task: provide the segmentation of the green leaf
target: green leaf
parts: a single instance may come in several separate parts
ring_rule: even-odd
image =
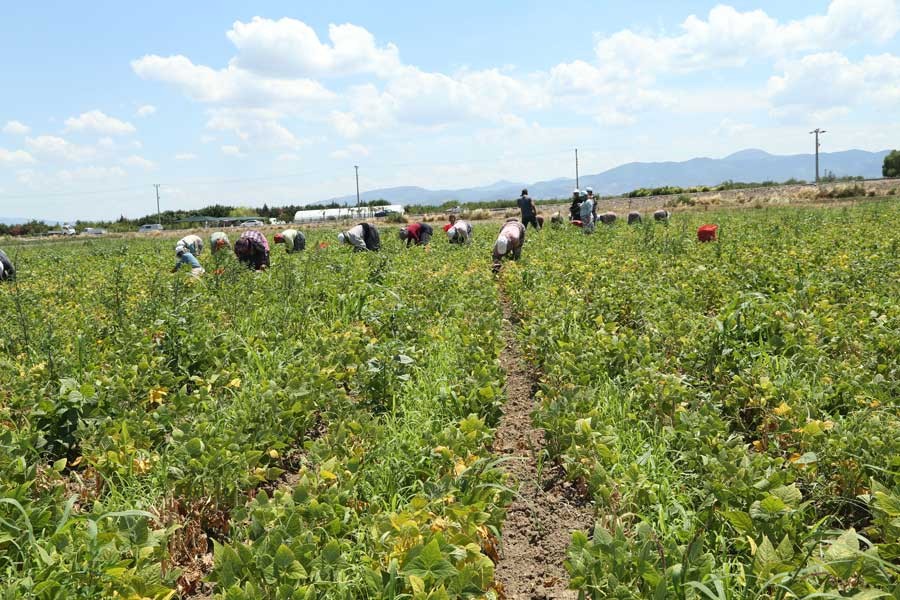
[[[858,562],[860,558],[859,553],[859,541],[857,537],[855,529],[851,528],[843,533],[831,545],[826,551],[824,555],[825,567],[831,574],[841,579],[847,579],[856,571]]]
[[[738,532],[744,534],[752,530],[753,524],[750,515],[743,511],[726,511],[722,514]]]
[[[773,495],[769,495],[761,501],[760,500],[759,507],[760,509],[768,513],[777,513],[788,508],[782,499]]]
[[[288,546],[282,543],[276,551],[274,559],[276,567],[281,571],[287,571],[295,559],[294,554]]]
[[[437,540],[433,538],[407,566],[404,570],[404,574],[408,576],[416,576],[426,580],[430,576],[436,583],[457,575],[457,571],[453,564],[444,557]]]
[[[766,577],[769,573],[779,565],[780,561],[776,550],[767,536],[764,536],[763,540],[758,546],[756,551],[753,565],[753,569],[756,574],[762,578]]]
[[[802,494],[798,488],[793,484],[787,486],[783,486],[776,488],[771,491],[771,494],[779,498],[788,506],[794,508],[802,501]]]

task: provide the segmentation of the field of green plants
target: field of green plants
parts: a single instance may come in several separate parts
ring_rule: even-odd
[[[492,584],[493,563],[482,550],[491,550],[510,495],[488,450],[504,381],[498,365],[500,312],[490,270],[476,265],[474,250],[402,251],[393,235],[386,252],[366,256],[335,246],[288,256],[276,246],[271,271],[256,275],[227,256],[218,264],[205,255],[207,269],[225,269],[196,281],[185,274],[168,274],[173,258],[171,241],[94,241],[20,249],[18,255],[19,281],[0,290],[0,563],[0,587],[5,598],[166,598],[198,591],[197,578],[212,566],[208,578],[222,598],[398,597],[431,592],[453,597],[476,596]]]
[[[900,208],[894,199],[850,208],[680,213],[668,224],[601,227],[590,237],[568,227],[529,234],[522,260],[490,274],[490,247],[497,225],[477,224],[474,245],[459,249],[437,235],[430,248],[403,249],[392,230],[382,232],[383,252],[354,254],[332,242],[334,231],[310,231],[308,250],[291,256],[275,245],[270,271],[252,274],[229,256],[201,255],[207,275],[170,274],[173,240],[93,240],[8,248],[20,277],[0,290],[0,598],[273,598],[503,598],[493,579],[505,510],[516,493],[491,445],[504,400],[502,297],[510,300],[521,345],[539,376],[533,425],[547,430],[540,461],[560,465],[578,494],[596,508],[595,528],[573,534],[567,565],[572,587],[586,598],[900,598],[900,244],[896,231]],[[693,231],[704,221],[720,224],[720,242],[698,245]]]
[[[569,553],[570,583],[589,597],[640,598],[780,598],[809,597],[900,598],[900,258],[897,228],[900,206],[895,201],[853,208],[680,214],[670,227],[600,229],[588,240],[551,236],[529,248],[528,261],[502,275],[523,322],[522,339],[543,375],[535,420],[547,430],[548,453],[597,505],[596,528],[575,535]],[[720,225],[720,243],[698,244],[690,237],[697,225],[712,218]]]

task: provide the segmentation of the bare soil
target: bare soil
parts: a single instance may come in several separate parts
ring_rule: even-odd
[[[534,427],[531,417],[534,406],[535,374],[521,356],[516,345],[513,314],[508,302],[503,299],[503,328],[505,347],[501,354],[501,363],[506,373],[506,400],[494,442],[494,453],[508,457],[506,467],[520,493],[510,506],[501,534],[501,558],[496,567],[495,578],[509,600],[578,598],[576,592],[568,589],[568,575],[563,564],[573,531],[591,529],[593,521],[593,510],[570,484],[561,484],[550,465],[540,473],[539,460],[543,451],[544,431]]]

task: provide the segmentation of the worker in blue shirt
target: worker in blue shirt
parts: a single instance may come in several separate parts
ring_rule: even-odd
[[[198,277],[205,272],[199,261],[197,259],[188,249],[183,246],[178,246],[176,249],[176,263],[172,270],[173,273],[179,270],[183,264],[187,265],[191,270],[191,276]]]

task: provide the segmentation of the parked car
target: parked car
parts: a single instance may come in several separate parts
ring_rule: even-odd
[[[83,234],[88,235],[105,235],[107,232],[107,230],[102,228],[89,228],[84,229]]]
[[[51,230],[47,232],[47,236],[65,236],[76,235],[76,231],[73,226],[66,225],[56,230]]]
[[[156,223],[158,224],[147,224],[141,225],[138,231],[139,233],[143,233],[156,231],[160,231],[164,230],[163,225]]]
[[[400,214],[396,211],[387,209],[383,209],[376,211],[374,214],[375,217],[385,217],[389,216],[393,214]]]
[[[264,226],[264,223],[260,220],[256,219],[254,220],[250,220],[242,222],[241,225],[244,227],[260,227]]]

